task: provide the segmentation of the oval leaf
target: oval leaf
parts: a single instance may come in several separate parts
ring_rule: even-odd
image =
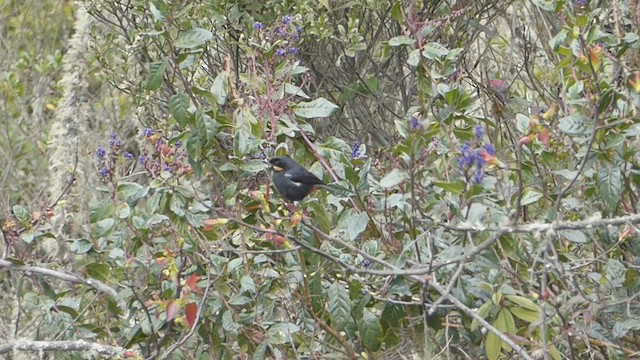
[[[385,188],[387,188],[395,186],[399,184],[404,180],[407,178],[407,174],[402,170],[395,168],[380,180],[380,185]]]
[[[182,34],[176,42],[175,45],[176,48],[195,48],[200,46],[212,39],[213,35],[211,31],[205,29],[199,28],[193,28]]]
[[[178,313],[180,308],[178,304],[174,301],[172,300],[167,303],[166,312],[166,320],[169,321],[173,320]]]
[[[333,114],[339,107],[331,102],[323,98],[319,98],[309,102],[305,102],[299,103],[294,107],[293,111],[296,115],[304,118],[308,118],[327,117]]]
[[[180,126],[186,126],[190,118],[190,113],[188,112],[188,108],[190,104],[189,96],[183,93],[172,95],[169,99],[168,106],[169,104],[169,111],[174,118]]]
[[[378,350],[382,343],[382,329],[380,324],[377,318],[370,310],[364,309],[362,318],[358,323],[358,327],[362,340],[363,345],[369,350],[374,352]]]
[[[609,211],[614,211],[618,205],[622,190],[622,176],[620,167],[614,165],[601,168],[598,174],[598,179],[599,191],[605,204]]]
[[[349,321],[350,315],[350,299],[347,291],[343,285],[336,282],[331,285],[328,289],[328,298],[329,312],[333,321],[335,324],[335,330],[341,331],[344,329]]]
[[[196,321],[197,315],[197,304],[193,303],[188,303],[185,307],[185,317],[189,326],[193,327]]]

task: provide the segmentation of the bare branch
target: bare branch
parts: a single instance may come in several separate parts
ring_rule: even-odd
[[[633,214],[633,215],[611,218],[596,218],[579,221],[571,222],[538,223],[534,223],[522,225],[505,225],[497,227],[491,227],[479,225],[465,224],[455,225],[450,225],[443,223],[436,223],[437,225],[453,231],[476,232],[491,232],[514,233],[539,233],[566,230],[580,230],[592,228],[600,226],[618,226],[628,224],[636,224],[640,223],[640,214]]]
[[[28,273],[33,273],[53,277],[65,281],[77,284],[81,284],[92,288],[113,298],[117,297],[117,291],[100,281],[93,279],[86,279],[74,274],[61,272],[42,267],[21,265],[16,265],[6,260],[0,259],[0,268],[5,268],[11,271],[16,271]]]
[[[20,340],[0,345],[0,354],[4,354],[15,350],[28,351],[93,351],[103,355],[117,356],[115,355],[123,356],[124,352],[128,350],[121,347],[97,343],[91,343],[83,340],[73,341],[35,341]]]

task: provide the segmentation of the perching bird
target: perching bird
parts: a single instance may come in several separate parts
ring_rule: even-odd
[[[269,160],[274,172],[272,179],[274,185],[276,189],[283,198],[288,201],[299,201],[303,199],[317,187],[323,187],[327,185],[324,182],[313,174],[304,168],[292,159],[288,157],[276,157]]]

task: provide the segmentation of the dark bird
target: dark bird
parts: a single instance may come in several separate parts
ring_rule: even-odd
[[[269,160],[274,172],[272,179],[274,185],[276,189],[283,198],[288,201],[300,201],[317,187],[323,187],[327,185],[324,182],[292,159],[288,157],[276,157]]]

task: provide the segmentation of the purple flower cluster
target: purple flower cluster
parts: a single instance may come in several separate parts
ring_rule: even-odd
[[[294,25],[294,17],[290,15],[285,15],[281,22],[272,25],[270,28],[263,32],[265,29],[265,25],[260,22],[253,23],[253,28],[256,33],[262,33],[268,41],[276,45],[274,53],[277,57],[284,57],[298,54],[299,50],[295,45],[300,41],[300,36],[301,28]]]
[[[96,155],[98,159],[98,175],[105,181],[111,179],[114,174],[114,170],[121,154],[124,159],[129,160],[133,159],[133,155],[127,152],[122,152],[123,144],[123,140],[115,133],[109,137],[109,148],[99,147],[96,150]]]
[[[492,144],[485,144],[479,147],[485,132],[483,125],[476,125],[474,129],[474,143],[479,146],[472,149],[472,144],[468,141],[463,144],[460,148],[461,155],[457,159],[458,167],[467,181],[473,180],[476,183],[480,183],[483,181],[485,174],[484,170],[487,163],[487,159],[495,159],[496,150]]]
[[[174,175],[183,175],[192,171],[187,161],[187,154],[186,149],[182,148],[182,141],[176,141],[171,145],[161,138],[150,128],[144,128],[139,132],[145,143],[152,144],[151,148],[147,147],[143,148],[141,153],[137,158],[138,163],[153,177],[157,176],[163,171],[167,171]],[[130,162],[136,160],[136,155],[127,151],[123,151],[123,141],[116,133],[110,136],[109,144],[109,148],[102,147],[98,147],[96,151],[96,155],[98,159],[98,174],[104,182],[108,182],[113,181],[117,167],[123,164],[128,167],[132,165]]]

